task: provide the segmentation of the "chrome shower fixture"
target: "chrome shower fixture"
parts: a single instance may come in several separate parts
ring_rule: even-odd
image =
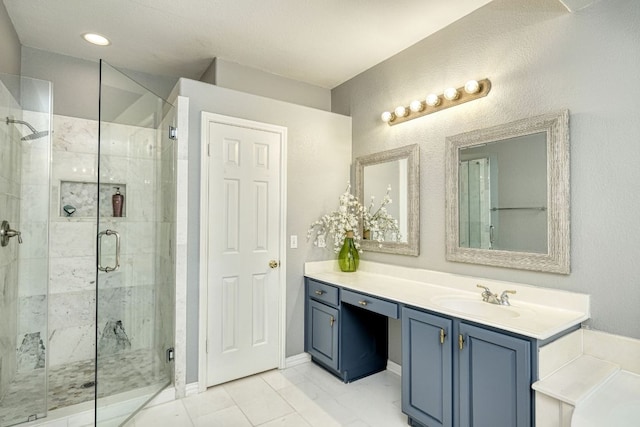
[[[6,116],[6,125],[13,124],[21,124],[27,126],[32,133],[21,138],[22,141],[28,141],[40,138],[48,135],[49,131],[38,131],[30,124],[24,121],[20,120],[12,119]]]

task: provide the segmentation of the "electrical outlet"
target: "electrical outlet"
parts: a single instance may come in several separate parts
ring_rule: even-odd
[[[298,247],[298,240],[297,235],[291,235],[290,238],[290,248],[294,249]]]

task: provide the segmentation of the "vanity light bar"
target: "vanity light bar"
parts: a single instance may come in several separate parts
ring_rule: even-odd
[[[479,81],[473,80],[468,81],[464,86],[457,88],[452,87],[445,90],[442,95],[430,94],[423,101],[417,100],[412,101],[409,106],[399,106],[395,108],[393,112],[386,111],[382,113],[381,118],[386,123],[391,126],[464,103],[480,98],[484,97],[491,91],[491,83],[487,78]]]

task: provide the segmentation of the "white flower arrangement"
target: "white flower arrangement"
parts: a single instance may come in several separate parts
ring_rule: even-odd
[[[374,211],[374,206],[375,196],[372,195],[368,208],[364,211],[363,220],[364,238],[378,241],[378,243],[382,243],[386,238],[392,241],[397,242],[401,241],[401,236],[397,219],[388,213],[386,206],[392,203],[391,195],[391,186],[389,185],[383,200],[377,210]]]
[[[326,241],[329,236],[333,241],[333,249],[336,254],[340,251],[348,234],[353,238],[356,247],[361,254],[360,242],[363,237],[361,230],[369,232],[372,237],[380,243],[388,236],[395,241],[401,240],[397,221],[387,211],[386,206],[392,202],[390,195],[391,187],[387,187],[387,192],[379,208],[374,211],[374,197],[371,198],[371,202],[368,208],[364,207],[357,198],[350,193],[351,187],[349,183],[344,193],[340,196],[338,210],[326,214],[310,225],[307,234],[307,240],[313,239],[314,246],[326,248]]]
[[[307,241],[313,237],[314,245],[320,247],[326,247],[326,241],[327,235],[333,239],[333,249],[337,254],[340,250],[348,233],[352,233],[355,245],[359,252],[362,252],[360,248],[361,233],[359,231],[359,224],[364,212],[364,207],[350,192],[351,185],[349,183],[346,189],[339,199],[339,209],[324,215],[318,220],[312,223],[309,228],[307,234]]]

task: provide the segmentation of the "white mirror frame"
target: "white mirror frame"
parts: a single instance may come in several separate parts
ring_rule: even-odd
[[[360,240],[363,251],[379,252],[404,255],[419,256],[419,227],[420,217],[419,208],[420,204],[419,197],[419,183],[420,179],[419,166],[419,145],[415,144],[355,158],[356,174],[356,196],[361,203],[365,203],[364,198],[364,167],[407,158],[407,242],[379,242],[371,240]]]
[[[566,110],[559,113],[542,115],[488,128],[468,132],[446,138],[446,260],[453,261],[564,274],[570,274],[570,161],[569,138],[569,112]],[[541,132],[546,132],[547,148],[547,216],[548,249],[547,253],[535,253],[459,247],[459,166],[461,149]]]

